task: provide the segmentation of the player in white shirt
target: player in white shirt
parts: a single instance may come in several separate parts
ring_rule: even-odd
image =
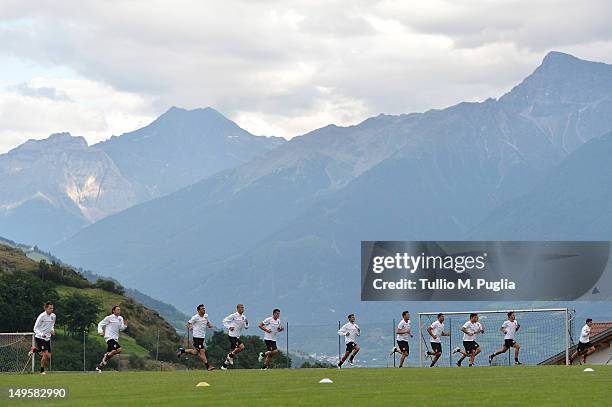
[[[272,357],[278,353],[276,341],[276,334],[284,330],[280,320],[280,309],[276,308],[273,312],[272,316],[265,319],[258,324],[259,328],[265,332],[264,336],[264,340],[266,347],[266,352],[260,352],[258,360],[260,363],[263,361],[262,371],[268,369]]]
[[[179,347],[177,351],[177,357],[181,357],[184,352],[195,356],[198,355],[209,372],[215,369],[213,366],[208,363],[206,353],[205,342],[206,328],[212,328],[213,326],[209,320],[204,305],[201,304],[197,306],[197,313],[191,317],[187,323],[187,329],[192,331],[193,339],[193,349],[186,349]]]
[[[444,332],[444,321],[445,317],[443,313],[437,313],[437,320],[432,323],[427,329],[427,331],[431,338],[430,340],[430,344],[432,348],[432,352],[426,352],[430,356],[435,356],[430,365],[430,367],[434,367],[441,356],[442,352],[441,337],[444,336],[450,336],[450,333]]]
[[[402,314],[402,318],[398,324],[396,331],[396,341],[397,345],[392,349],[391,354],[392,355],[397,352],[401,354],[400,359],[399,368],[403,367],[404,360],[408,357],[409,353],[409,347],[408,338],[413,336],[411,332],[410,314],[409,311],[403,311]]]
[[[338,330],[338,335],[345,336],[346,349],[344,354],[337,365],[338,368],[341,368],[343,363],[349,358],[349,364],[353,365],[354,358],[360,349],[359,345],[356,342],[356,337],[360,335],[360,329],[356,323],[355,325],[355,319],[356,319],[354,314],[348,314],[348,322]]]
[[[480,322],[478,322],[478,315],[475,313],[470,313],[470,319],[462,326],[461,331],[464,333],[463,338],[464,351],[459,348],[454,349],[453,354],[458,352],[462,354],[462,356],[456,364],[459,368],[463,360],[469,355],[470,357],[468,366],[473,367],[475,357],[481,352],[479,345],[475,340],[475,337],[479,334],[484,333],[484,328]]]
[[[228,334],[230,342],[230,351],[227,356],[221,367],[222,370],[225,370],[234,363],[234,356],[246,349],[240,338],[243,330],[248,329],[248,320],[244,314],[244,310],[245,308],[243,304],[237,304],[236,308],[237,312],[231,314],[223,319],[223,324],[228,330]]]
[[[591,327],[593,323],[591,318],[587,318],[585,325],[581,328],[581,333],[576,351],[571,355],[570,360],[570,366],[578,355],[582,355],[582,363],[585,364],[588,356],[594,352],[595,352],[596,348],[590,341]]]
[[[503,323],[500,330],[504,335],[504,343],[501,348],[489,356],[489,364],[491,364],[493,360],[496,356],[506,352],[511,348],[515,348],[515,365],[522,365],[519,359],[520,344],[515,341],[515,333],[520,329],[520,324],[516,321],[516,317],[514,312],[511,311],[507,313],[508,320]]]
[[[101,321],[99,323],[97,329],[99,335],[104,337],[107,344],[107,351],[104,355],[99,365],[94,369],[101,374],[102,369],[112,357],[122,352],[122,348],[118,341],[119,337],[119,332],[125,330],[128,324],[128,320],[124,320],[121,314],[121,310],[120,306],[116,305],[112,307],[111,314],[107,316]]]
[[[54,326],[56,320],[56,316],[53,312],[54,310],[54,306],[51,302],[47,302],[44,307],[44,311],[38,315],[33,329],[35,336],[35,340],[36,346],[31,348],[29,355],[30,356],[36,353],[40,353],[40,374],[46,374],[45,367],[51,356],[51,336],[55,335]]]

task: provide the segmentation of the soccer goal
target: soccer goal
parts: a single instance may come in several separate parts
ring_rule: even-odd
[[[471,313],[477,313],[485,332],[476,336],[476,342],[480,345],[481,353],[476,357],[475,365],[489,365],[488,356],[501,348],[504,343],[504,335],[500,330],[503,323],[508,319],[507,312],[513,311],[520,326],[515,336],[515,341],[520,344],[519,360],[526,365],[538,365],[556,356],[569,365],[569,350],[572,345],[572,339],[571,334],[574,311],[567,308],[555,308],[551,309],[535,309],[513,310],[444,312],[444,331],[451,335],[441,337],[442,355],[436,364],[440,366],[454,366],[462,354],[452,352],[457,348],[463,349],[463,333],[460,328],[468,321]],[[426,329],[437,319],[438,312],[419,313],[420,350],[419,363],[421,367],[429,365],[431,346],[431,337]],[[493,358],[492,365],[509,365],[514,364],[514,348]]]
[[[34,357],[29,356],[28,353],[34,344],[34,333],[30,332],[24,333],[0,333],[0,372],[14,372],[21,373],[34,371]]]

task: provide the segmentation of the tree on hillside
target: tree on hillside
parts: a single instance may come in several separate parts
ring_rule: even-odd
[[[58,315],[58,324],[65,326],[68,333],[73,336],[80,336],[84,330],[89,331],[90,326],[96,323],[97,315],[101,311],[96,300],[91,297],[78,292],[74,292],[65,297],[61,298],[60,303],[61,311]]]
[[[43,304],[47,301],[57,303],[59,297],[53,286],[43,282],[33,274],[28,272],[17,272],[11,273],[0,273],[0,311],[0,326],[2,331],[7,332],[28,332],[32,330],[36,318],[43,310]]]

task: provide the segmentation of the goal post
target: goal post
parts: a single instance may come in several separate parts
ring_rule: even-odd
[[[13,333],[0,333],[0,372],[11,372],[15,373],[34,372],[35,364],[35,358],[27,355],[31,348],[35,344],[33,332]]]
[[[476,336],[476,342],[480,345],[481,353],[476,357],[475,365],[489,365],[488,356],[504,346],[504,335],[500,330],[503,323],[508,319],[507,313],[511,311],[515,313],[516,321],[521,325],[515,336],[515,341],[520,344],[519,359],[524,365],[536,365],[546,363],[551,360],[557,360],[569,365],[569,350],[572,345],[572,323],[574,311],[567,308],[543,308],[541,309],[516,309],[475,311],[425,312],[419,313],[419,367],[428,366],[431,358],[427,353],[431,348],[431,337],[426,329],[437,319],[438,313],[443,313],[445,317],[444,323],[445,327],[444,331],[451,335],[441,337],[442,355],[436,364],[440,366],[455,366],[462,354],[452,352],[457,347],[463,350],[463,333],[461,329],[464,323],[468,321],[471,313],[477,313],[485,332]],[[511,348],[493,359],[492,365],[510,365],[514,364],[515,349]]]

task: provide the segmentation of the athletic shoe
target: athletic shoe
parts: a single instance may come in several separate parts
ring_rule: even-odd
[[[229,355],[231,355],[231,353],[229,354],[228,355],[226,360],[228,361],[229,365],[233,365],[234,363],[233,357]]]
[[[95,369],[96,372],[98,373],[102,373],[101,367],[100,366],[96,366]]]
[[[391,356],[395,353],[400,353],[400,351],[397,347],[393,347],[390,353],[390,357]]]
[[[224,365],[223,365],[219,368],[222,370],[227,370],[227,367]]]
[[[185,351],[185,349],[181,347],[179,347],[176,352],[177,356],[177,358],[180,358],[181,356]]]
[[[213,366],[210,366],[206,369],[209,371],[210,371],[217,369]]]
[[[39,374],[43,375],[46,375],[46,372],[44,371]]]
[[[268,370],[268,366],[264,366],[266,365],[262,366],[261,370]]]
[[[494,357],[495,357],[494,354],[490,354],[488,357],[489,363],[489,365],[491,365]]]
[[[457,361],[459,362],[456,362],[456,365],[459,367],[463,366],[461,365],[461,361]]]
[[[455,347],[457,348],[454,348],[452,353],[457,353],[461,351],[459,347]]]
[[[581,359],[581,363],[584,364],[586,364],[586,359],[587,361],[586,357],[584,357]]]
[[[339,368],[340,370],[342,366],[339,362],[337,365],[338,370]]]
[[[519,361],[515,361],[515,365],[524,365]]]
[[[263,361],[264,357],[264,352],[260,352],[258,358],[258,362],[261,363]]]
[[[354,364],[353,360],[349,359],[349,364],[350,366],[354,366]]]

